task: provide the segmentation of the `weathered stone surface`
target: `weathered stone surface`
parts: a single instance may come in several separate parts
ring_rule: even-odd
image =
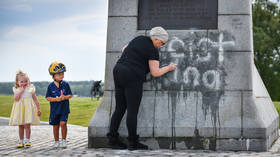
[[[153,136],[154,117],[154,106],[155,106],[154,102],[155,96],[155,92],[153,91],[146,91],[144,92],[143,93],[143,98],[142,98],[139,110],[138,117],[138,128],[137,130],[140,136],[143,137],[149,137]],[[124,137],[128,136],[127,128],[126,123],[126,114],[125,114],[121,123],[119,130],[120,136],[124,136]],[[114,96],[112,99],[112,115],[115,109],[115,106],[116,104]]]
[[[252,90],[252,59],[252,53],[250,52],[228,52],[224,53],[224,69],[226,74],[225,79],[225,90]]]
[[[218,5],[218,14],[231,14],[235,15],[242,14],[251,14],[251,9],[252,3],[251,5],[251,0],[235,0],[231,1],[227,0],[219,0]]]
[[[111,106],[112,92],[108,91],[105,91],[105,92],[97,110],[94,115],[91,121],[90,122],[88,130],[88,136],[91,137],[104,137],[108,131],[109,122],[110,120],[110,116],[112,108]]]
[[[260,76],[260,75],[257,70],[255,66],[253,66],[252,71],[253,71],[252,76],[253,74],[252,80],[253,80],[252,82],[254,91],[253,89],[253,95],[258,98],[261,97],[270,98],[268,91],[267,91],[263,82]]]
[[[170,101],[168,96],[165,95],[168,93],[164,92],[157,92],[156,95],[155,114],[154,136],[157,137],[172,137],[172,122],[171,115],[172,117],[172,112],[169,111],[172,110],[172,109],[169,103],[168,102]]]
[[[223,93],[220,97],[216,97],[216,98],[211,95],[206,95],[201,99],[205,101],[197,106],[197,115],[197,126],[200,136],[205,137],[229,138],[239,138],[241,134],[241,93],[239,92],[227,92]]]
[[[251,52],[253,51],[252,42],[252,27],[251,16],[247,15],[233,15],[235,16],[227,15],[221,15],[219,16],[218,17],[218,29],[221,31],[225,31],[232,35],[234,40],[235,40],[235,46],[231,49],[225,50],[228,51],[232,51],[247,52]]]
[[[108,20],[107,39],[107,51],[120,52],[123,46],[127,44],[128,44],[129,41],[132,40],[135,35],[137,31],[137,18],[135,17],[109,17]]]
[[[243,97],[243,137],[248,138],[266,138],[279,127],[275,124],[278,120],[278,114],[275,110],[274,106],[270,98],[254,98],[251,92],[244,92]]]
[[[138,0],[112,0],[114,1],[109,1],[109,11],[108,16],[137,16],[138,14],[138,10],[137,3],[138,5]]]
[[[117,52],[115,53],[106,53],[106,60],[105,64],[106,62],[105,71],[105,76],[106,80],[105,78],[104,89],[107,90],[113,90],[115,89],[113,75],[113,69],[117,61],[120,57],[121,56],[121,52]]]

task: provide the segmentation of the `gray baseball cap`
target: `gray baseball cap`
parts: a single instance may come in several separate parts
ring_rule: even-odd
[[[167,31],[163,28],[159,26],[157,27],[155,27],[151,29],[150,33],[150,37],[152,37],[165,42],[168,40],[168,35]]]

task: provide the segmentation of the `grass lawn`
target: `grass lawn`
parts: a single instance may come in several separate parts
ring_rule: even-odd
[[[101,99],[98,102],[95,98],[93,102],[90,97],[74,97],[70,99],[70,112],[68,123],[78,125],[84,126],[88,126],[89,123],[92,117],[96,110]],[[13,96],[11,95],[0,95],[0,117],[9,117],[11,112],[13,101]],[[50,106],[48,101],[46,101],[44,97],[40,96],[38,96],[39,101],[41,105],[41,109],[42,115],[41,113],[40,120],[43,121],[49,121],[49,114]],[[279,115],[280,115],[280,102],[274,102],[274,105]],[[279,122],[279,127],[280,125],[280,120]]]
[[[100,98],[98,102],[95,98],[93,102],[90,97],[74,97],[70,99],[70,112],[68,122],[70,124],[72,124],[84,126],[88,126],[89,123],[92,117],[96,110],[101,99]],[[13,96],[11,95],[0,95],[0,117],[9,117],[10,115],[13,103]],[[42,114],[41,113],[40,120],[43,121],[49,121],[49,116],[50,106],[49,102],[45,100],[46,99],[42,96],[38,96],[39,101],[41,106],[41,110]]]

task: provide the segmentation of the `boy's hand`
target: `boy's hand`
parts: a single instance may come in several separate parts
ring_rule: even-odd
[[[57,97],[55,101],[58,102],[62,101],[61,98],[62,97]]]
[[[62,95],[58,98],[60,98],[60,102],[61,101],[65,100],[65,96],[63,95]]]
[[[61,97],[60,95],[61,101],[65,100],[65,97],[62,90],[61,91]]]

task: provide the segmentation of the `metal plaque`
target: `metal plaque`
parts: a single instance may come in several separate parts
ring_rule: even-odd
[[[156,26],[161,26],[167,29],[177,29],[181,30],[198,29],[217,29],[218,0],[139,0],[138,9],[138,30],[146,30]]]

